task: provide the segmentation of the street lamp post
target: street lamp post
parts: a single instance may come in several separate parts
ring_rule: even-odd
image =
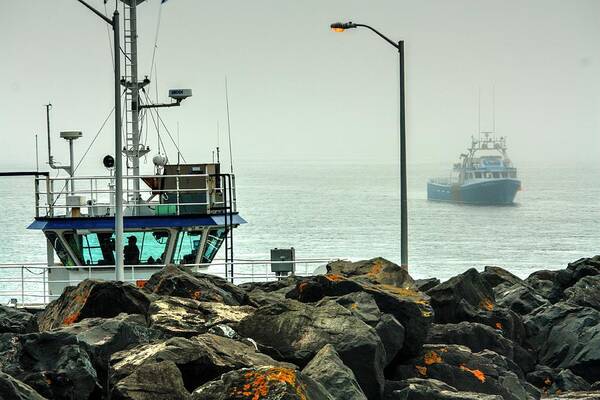
[[[115,110],[114,109],[115,118],[115,219],[115,281],[124,281],[123,236],[123,212],[122,163],[121,108],[120,67],[120,37],[119,14],[116,9],[111,20],[83,0],[76,0],[82,4],[111,26],[114,34],[114,82]]]
[[[331,29],[336,32],[342,32],[346,30],[361,27],[367,28],[376,34],[397,49],[399,56],[399,112],[400,134],[400,192],[401,222],[401,265],[408,269],[408,231],[407,208],[407,191],[406,168],[406,139],[405,116],[405,79],[404,56],[404,41],[395,42],[370,26],[351,22],[343,23],[331,23]]]

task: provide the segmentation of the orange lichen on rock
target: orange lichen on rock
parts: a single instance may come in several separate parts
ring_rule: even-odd
[[[240,387],[234,387],[231,394],[234,396],[240,396],[252,400],[259,400],[268,395],[270,388],[270,384],[283,383],[294,389],[296,395],[302,400],[306,400],[305,390],[303,386],[298,384],[295,371],[289,368],[271,367],[271,368],[246,372],[244,375],[245,383]]]
[[[78,319],[80,314],[78,312],[71,314],[64,319],[63,321],[63,325],[70,325],[76,322],[77,322]]]
[[[435,364],[442,363],[443,361],[441,357],[437,352],[433,351],[429,351],[424,355],[423,359],[425,364],[429,366]]]
[[[422,376],[427,376],[427,367],[417,365],[415,367],[418,373]]]
[[[330,281],[336,282],[345,280],[346,278],[345,279],[342,275],[336,274],[328,274],[324,277]]]
[[[140,288],[144,288],[147,282],[147,280],[136,280],[136,287]]]
[[[479,380],[483,383],[485,382],[486,378],[484,373],[480,370],[474,369],[476,370],[466,367],[464,364],[459,367],[463,370],[468,372],[472,374]]]
[[[378,285],[388,292],[398,295],[402,297],[408,297],[417,298],[416,302],[422,302],[427,304],[426,300],[424,299],[422,294],[416,290],[409,288],[397,287],[392,285],[384,284]]]
[[[499,322],[498,321],[495,325],[496,329],[502,330],[503,329],[503,325]]]
[[[351,309],[352,309],[354,310],[358,308],[358,304],[356,303],[352,303],[351,305]]]
[[[199,300],[201,296],[201,291],[199,290],[197,290],[192,293],[191,294],[191,298],[195,300]]]
[[[372,266],[367,274],[370,275],[376,275],[380,273],[383,270],[384,266],[380,260],[374,262],[373,266]]]
[[[308,285],[307,281],[302,283],[301,282],[298,288],[299,292],[301,293],[305,290]]]
[[[485,298],[487,299],[482,300],[480,304],[480,308],[488,311],[492,311],[494,310],[494,306],[493,302],[489,299]]]

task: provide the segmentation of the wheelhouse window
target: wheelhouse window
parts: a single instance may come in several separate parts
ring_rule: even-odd
[[[56,232],[47,231],[45,234],[49,242],[50,242],[59,258],[63,266],[72,266],[76,265],[72,258],[64,246]]]
[[[202,256],[201,263],[208,263],[212,262],[226,235],[226,231],[223,227],[219,229],[211,229],[208,234],[206,245]]]
[[[482,176],[481,172],[475,172],[475,178],[480,179]]]
[[[173,262],[177,264],[194,264],[196,259],[202,238],[202,231],[185,231],[180,233],[179,233],[173,258]]]
[[[143,265],[164,264],[165,257],[169,235],[168,231],[142,231],[138,232],[124,232],[124,265]],[[105,232],[78,234],[71,232],[66,232],[63,236],[71,248],[83,265],[115,265],[115,235],[111,232]]]

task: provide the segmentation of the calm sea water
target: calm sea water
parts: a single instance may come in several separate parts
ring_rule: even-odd
[[[517,194],[516,205],[503,207],[473,206],[428,202],[426,198],[426,180],[447,170],[445,165],[409,166],[409,261],[411,274],[417,278],[435,276],[445,279],[471,267],[482,268],[486,265],[499,265],[522,277],[540,268],[557,269],[576,259],[600,253],[600,188],[597,184],[600,167],[518,168],[524,190]],[[361,259],[380,256],[399,262],[399,188],[397,167],[392,165],[304,163],[272,163],[258,164],[240,163],[237,167],[238,209],[248,223],[235,231],[235,257],[268,259],[270,248],[294,246],[298,258],[316,257]],[[0,182],[0,262],[29,262],[45,260],[45,245],[41,233],[25,229],[33,217],[33,181],[28,178],[2,178]]]

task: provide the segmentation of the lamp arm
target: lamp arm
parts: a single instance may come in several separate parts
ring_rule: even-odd
[[[113,25],[113,21],[97,10],[86,2],[82,0],[77,0],[78,2],[82,4],[97,15],[110,25],[112,26]]]
[[[399,44],[390,39],[377,30],[372,27],[368,25],[362,24],[355,24],[355,26],[359,27],[363,27],[367,28],[379,36],[393,46],[398,50],[400,50],[399,45]]]

